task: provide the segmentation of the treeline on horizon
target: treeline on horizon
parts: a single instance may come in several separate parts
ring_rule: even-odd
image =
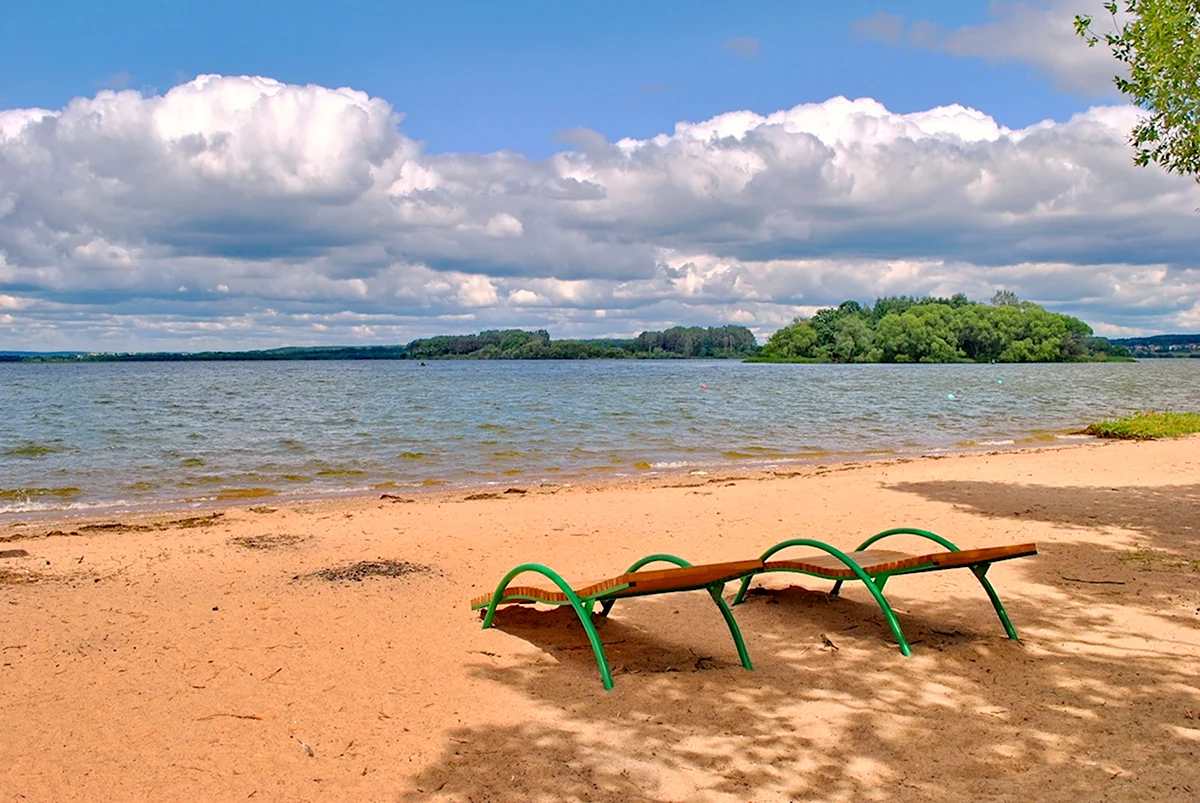
[[[475,335],[434,337],[412,341],[407,347],[409,359],[600,359],[643,358],[745,358],[758,353],[760,349],[752,332],[744,326],[730,325],[718,327],[675,327],[662,331],[646,331],[630,339],[552,340],[546,330],[527,331],[521,330],[486,331]]]
[[[927,363],[964,362],[1045,362],[1132,359],[1129,347],[1094,335],[1087,323],[1067,315],[1051,312],[1002,290],[986,304],[969,300],[963,293],[948,298],[901,296],[879,297],[871,307],[852,301],[819,310],[810,318],[798,318],[772,335],[765,346],[759,347],[753,333],[745,326],[681,327],[644,332],[631,339],[552,340],[547,330],[494,330],[464,335],[446,335],[414,340],[406,345],[366,346],[290,347],[253,351],[170,352],[31,355],[0,354],[0,361],[37,362],[353,360],[526,359],[648,359],[729,358],[756,362]],[[1172,335],[1146,339],[1167,342],[1164,338],[1194,340],[1194,336]]]
[[[756,354],[760,349],[752,332],[744,326],[730,325],[718,327],[675,327],[662,331],[646,331],[631,339],[552,340],[546,330],[527,331],[518,329],[484,331],[477,334],[437,336],[415,340],[406,345],[374,346],[287,347],[267,350],[239,351],[109,353],[33,355],[21,354],[0,354],[0,362],[163,362],[218,361],[503,359],[612,359],[635,358],[666,359],[707,358],[744,358]]]
[[[1085,322],[1064,314],[1049,312],[1034,303],[1022,301],[1010,291],[999,291],[988,304],[971,301],[962,293],[949,298],[892,296],[877,299],[872,307],[849,300],[834,308],[821,309],[810,318],[799,318],[773,334],[754,361],[769,362],[913,363],[984,362],[1047,362],[1131,359],[1129,349],[1096,336]]]

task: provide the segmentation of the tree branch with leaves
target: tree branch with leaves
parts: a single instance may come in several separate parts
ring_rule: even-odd
[[[1075,16],[1075,31],[1092,47],[1103,40],[1117,60],[1128,66],[1128,77],[1114,76],[1114,83],[1119,91],[1150,114],[1139,119],[1129,138],[1136,152],[1134,162],[1142,167],[1154,162],[1169,172],[1190,176],[1200,182],[1200,0],[1124,0],[1120,4],[1111,0],[1103,4],[1112,21],[1113,30],[1099,35],[1093,29],[1093,18],[1089,15]]]

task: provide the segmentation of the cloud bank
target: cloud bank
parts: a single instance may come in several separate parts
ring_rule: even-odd
[[[88,348],[93,350],[239,348],[305,343],[404,342],[416,336],[510,326],[545,327],[556,337],[622,335],[679,323],[744,323],[762,335],[821,305],[894,293],[990,295],[998,286],[1082,317],[1103,333],[1200,329],[1199,187],[1184,179],[1133,167],[1125,140],[1137,112],[1128,107],[1098,107],[1066,120],[1009,131],[981,112],[955,105],[899,116],[872,100],[835,98],[766,115],[735,111],[648,139],[611,141],[583,128],[562,133],[569,149],[541,161],[513,153],[432,155],[402,133],[401,116],[388,102],[351,89],[288,85],[260,77],[203,76],[159,96],[107,90],[58,110],[0,110],[0,349]]]

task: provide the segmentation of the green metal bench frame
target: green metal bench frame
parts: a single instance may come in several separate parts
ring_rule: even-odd
[[[1001,560],[1035,553],[1026,552],[979,562],[946,567],[940,565],[929,555],[930,561],[889,571],[868,572],[848,554],[829,544],[813,539],[800,538],[786,540],[768,549],[761,557],[765,567],[758,573],[789,572],[805,574],[835,581],[830,595],[838,595],[846,579],[860,579],[879,605],[903,656],[911,656],[911,648],[889,603],[882,593],[887,580],[894,576],[941,570],[947,568],[969,568],[985,590],[1010,640],[1020,640],[999,597],[986,576],[991,563]],[[854,578],[837,577],[815,571],[771,565],[766,562],[780,551],[797,546],[813,547],[835,557],[853,573]],[[865,540],[854,552],[861,552],[881,540],[895,535],[909,535],[931,540],[951,552],[961,552],[960,548],[941,536],[922,529],[901,527],[883,531]],[[743,600],[754,575],[750,574],[744,577],[732,605],[739,605]]]
[[[657,562],[668,562],[680,568],[692,568],[692,564],[678,557],[665,554],[654,554],[635,562],[620,578],[628,581],[582,597],[556,572],[541,564],[529,563],[516,566],[502,579],[487,602],[479,602],[472,606],[473,611],[486,608],[482,626],[484,630],[491,627],[498,606],[505,603],[534,602],[552,605],[570,605],[575,611],[590,641],[605,689],[610,690],[614,685],[606,654],[592,620],[595,603],[601,602],[600,616],[607,616],[618,599],[682,591],[706,589],[719,608],[733,638],[743,667],[749,670],[753,669],[742,635],[730,608],[722,596],[725,583],[743,575],[739,574],[718,582],[650,590],[638,592],[635,578],[626,578],[649,564]],[[527,572],[541,574],[553,582],[566,598],[566,602],[542,598],[534,594],[504,594],[514,577]]]

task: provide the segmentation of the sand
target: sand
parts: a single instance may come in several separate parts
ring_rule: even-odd
[[[610,487],[534,487],[488,499],[448,493],[409,501],[357,499],[196,513],[0,525],[0,566],[0,800],[514,800],[780,801],[785,800],[1196,800],[1200,791],[1200,438],[1150,443],[1088,443],[1064,448],[800,469],[788,476],[688,476]],[[914,648],[911,659],[901,656],[868,593],[853,584],[831,599],[827,583],[794,575],[770,575],[736,612],[756,668],[744,671],[717,609],[703,591],[622,601],[599,629],[614,668],[615,689],[605,692],[581,629],[569,610],[507,608],[487,632],[467,604],[516,563],[537,559],[578,580],[614,575],[648,552],[667,551],[697,562],[750,558],[785,537],[814,536],[850,549],[867,534],[900,524],[933,529],[967,548],[1036,540],[1040,556],[995,565],[990,575],[1023,639],[1010,642],[969,571],[896,578],[886,588]],[[362,562],[358,579],[324,579],[312,573]]]

